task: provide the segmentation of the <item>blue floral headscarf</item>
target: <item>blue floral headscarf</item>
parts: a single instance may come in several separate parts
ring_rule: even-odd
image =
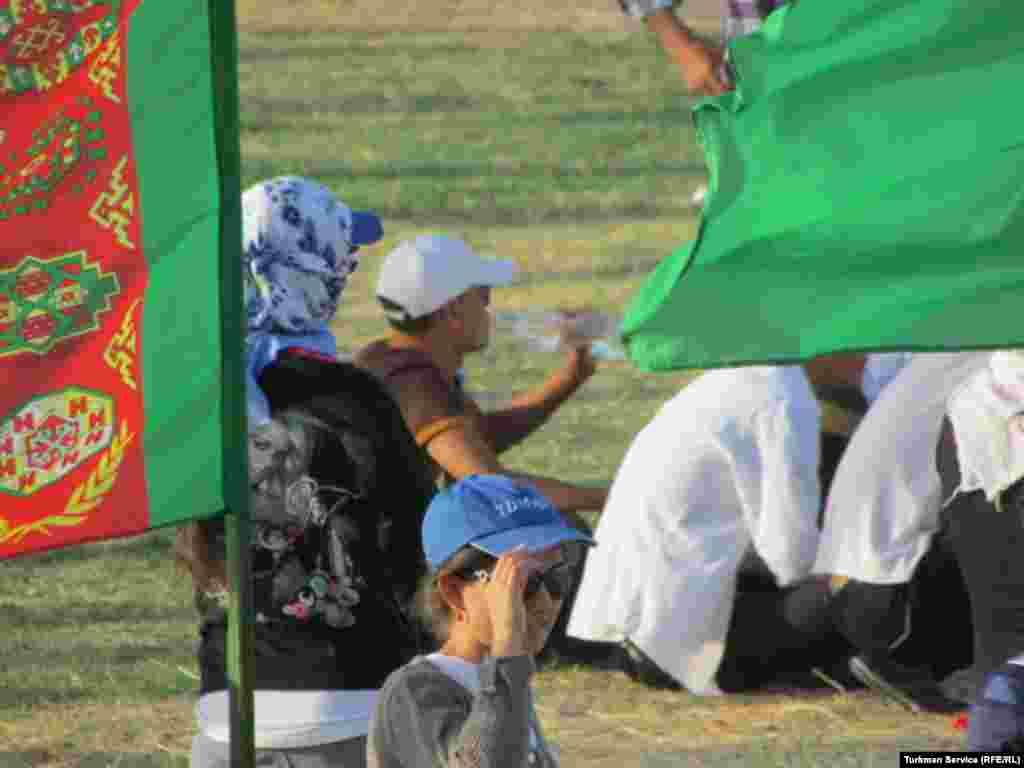
[[[359,246],[374,242],[381,237],[381,224],[373,213],[354,212],[341,202],[324,186],[299,177],[278,177],[252,186],[242,195],[246,311],[249,330],[291,334],[310,334],[325,330],[336,312],[342,291],[349,276],[359,264],[356,255]]]
[[[328,327],[335,315],[345,284],[358,265],[358,247],[378,241],[383,233],[379,219],[373,213],[352,211],[324,186],[300,177],[285,176],[263,181],[247,189],[242,196],[243,232],[243,263],[247,328],[249,425],[263,425],[270,419],[266,398],[255,384],[259,374],[286,347],[303,347],[324,354],[336,354],[336,343]]]

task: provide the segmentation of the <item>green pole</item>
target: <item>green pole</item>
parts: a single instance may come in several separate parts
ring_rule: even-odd
[[[227,660],[229,685],[231,765],[235,768],[252,768],[255,762],[253,689],[251,664],[253,656],[253,607],[250,553],[251,531],[249,500],[244,365],[244,335],[241,253],[242,236],[241,215],[238,59],[238,42],[234,0],[209,0],[209,14],[221,205],[220,253],[222,296],[222,356],[224,468],[224,484],[226,500],[227,564],[230,589]]]

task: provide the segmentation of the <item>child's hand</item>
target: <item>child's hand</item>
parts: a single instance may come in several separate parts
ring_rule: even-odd
[[[486,599],[489,609],[492,635],[491,642],[491,655],[495,657],[520,656],[530,652],[527,646],[527,614],[524,599],[524,592],[530,574],[538,569],[539,565],[526,550],[518,549],[499,557],[486,588]]]

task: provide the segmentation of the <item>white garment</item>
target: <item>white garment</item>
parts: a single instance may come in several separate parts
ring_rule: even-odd
[[[804,372],[798,367],[753,367],[706,372],[675,396],[635,438],[615,478],[595,536],[601,544],[590,551],[567,632],[589,640],[618,641],[628,637],[659,666],[696,694],[720,693],[714,681],[723,654],[733,603],[738,566],[751,543],[783,585],[805,576],[813,563],[818,541],[820,409]]]
[[[873,403],[887,384],[892,381],[901,370],[910,362],[911,353],[896,352],[894,353],[874,353],[866,355],[865,367],[862,376],[862,392],[869,405]]]
[[[948,414],[955,434],[961,481],[957,493],[982,489],[989,501],[994,501],[1000,493],[1024,476],[1024,353],[1017,350],[1001,350],[991,354],[988,365],[962,384],[950,399]]]
[[[256,690],[254,694],[254,735],[255,747],[261,749],[289,749],[316,746],[366,736],[377,695],[377,690],[284,691]],[[227,690],[203,695],[196,704],[195,713],[198,726],[205,736],[216,742],[229,743],[230,710]]]
[[[481,685],[480,680],[479,665],[473,663],[457,657],[436,652],[423,657],[436,666],[450,678],[474,695],[479,692]]]
[[[940,504],[940,481],[935,465],[935,451],[949,393],[987,361],[987,353],[970,352],[949,354],[915,354],[909,365],[886,387],[859,425],[846,449],[831,483],[814,573],[840,575],[872,584],[906,584],[929,545],[937,527]]]

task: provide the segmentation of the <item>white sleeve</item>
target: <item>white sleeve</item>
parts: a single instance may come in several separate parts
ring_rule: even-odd
[[[779,401],[756,415],[753,423],[757,465],[748,475],[750,482],[759,483],[756,491],[743,493],[745,499],[759,499],[759,503],[744,503],[744,512],[755,548],[769,566],[781,585],[787,585],[807,575],[815,561],[819,535],[817,522],[821,500],[818,467],[820,456],[820,415],[815,408],[794,406],[791,402]]]

